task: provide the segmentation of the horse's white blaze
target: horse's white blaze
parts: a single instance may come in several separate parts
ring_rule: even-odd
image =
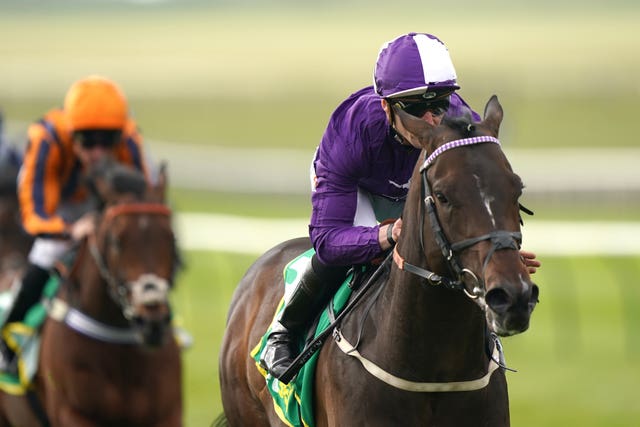
[[[480,193],[481,198],[491,220],[493,226],[495,227],[496,224],[494,215],[491,208],[491,203],[496,199],[492,196],[490,196],[485,193],[482,188],[480,178],[474,174],[474,179],[475,177],[477,187]]]
[[[139,227],[144,230],[145,229],[149,227],[150,225],[149,217],[146,215],[140,215],[138,219]]]
[[[169,290],[169,284],[167,280],[152,273],[149,273],[140,275],[137,280],[129,283],[132,295],[132,302],[133,306],[163,303],[167,301]]]
[[[522,275],[523,274],[519,274],[518,276],[522,285],[522,291],[523,293],[527,293],[529,290],[529,285],[525,279]]]

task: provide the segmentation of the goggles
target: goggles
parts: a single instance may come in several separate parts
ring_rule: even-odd
[[[121,133],[119,130],[83,130],[74,132],[74,141],[78,142],[84,149],[92,149],[98,146],[105,149],[111,149],[120,141]]]
[[[393,104],[402,110],[409,114],[419,118],[423,117],[425,113],[430,112],[432,115],[437,116],[444,115],[448,110],[450,105],[449,96],[437,100],[427,101],[423,99],[389,99]]]

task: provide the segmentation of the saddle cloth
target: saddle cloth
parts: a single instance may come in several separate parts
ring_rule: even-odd
[[[44,301],[49,300],[56,295],[60,283],[57,276],[52,275],[44,288],[42,300],[29,309],[22,322],[14,322],[6,325],[2,330],[3,338],[7,344],[14,352],[17,359],[18,377],[4,373],[0,373],[0,388],[7,393],[15,395],[24,395],[29,387],[37,371],[39,354],[40,338],[39,332],[47,317],[47,313]],[[0,318],[4,317],[5,312],[10,309],[14,296],[10,290],[0,293]]]
[[[288,384],[284,384],[271,376],[260,365],[260,356],[265,347],[271,328],[270,326],[267,331],[251,352],[251,356],[254,360],[258,369],[265,379],[269,391],[272,397],[275,410],[282,421],[287,425],[293,427],[314,427],[313,398],[313,390],[318,353],[317,351],[298,373],[296,377]],[[295,288],[315,251],[311,249],[291,261],[284,269],[284,276],[285,296]],[[352,291],[349,285],[354,274],[350,273],[336,293],[332,301],[334,313],[339,313],[348,301]],[[311,328],[315,328],[315,334],[308,333],[309,341],[326,329],[331,324],[328,306],[322,313],[317,321]],[[283,297],[278,306],[274,317],[274,321],[283,308],[285,298]],[[300,342],[300,349],[304,347],[305,342]]]

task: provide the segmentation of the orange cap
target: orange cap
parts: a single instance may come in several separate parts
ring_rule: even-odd
[[[127,121],[128,112],[127,101],[123,92],[114,82],[106,78],[98,76],[90,76],[74,83],[67,92],[64,102],[64,109],[71,131],[93,129],[122,129]]]

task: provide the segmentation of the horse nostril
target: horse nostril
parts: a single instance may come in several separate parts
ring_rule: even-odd
[[[532,310],[539,301],[539,289],[537,285],[533,285],[532,288],[530,297],[529,302],[529,306],[530,304]]]
[[[506,312],[512,304],[511,299],[506,291],[500,288],[495,288],[488,291],[485,297],[485,300],[489,307],[496,313],[501,314]]]

